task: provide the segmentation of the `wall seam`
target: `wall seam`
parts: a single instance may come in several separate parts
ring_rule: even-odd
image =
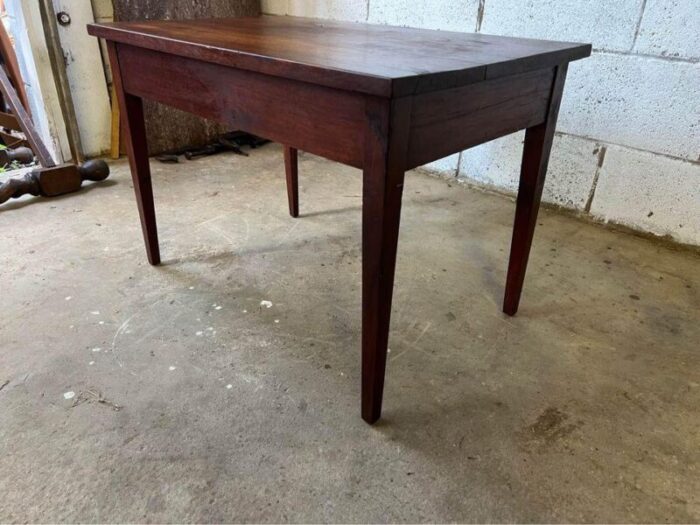
[[[641,9],[640,7],[640,12],[635,28],[634,36],[633,37],[633,41],[631,45],[630,50],[631,51],[635,48],[637,41],[640,29],[647,2],[647,0],[642,0]]]
[[[460,174],[461,164],[463,151],[458,152],[457,165],[455,171],[455,178],[458,179]]]
[[[483,21],[485,6],[485,0],[479,0],[477,10],[477,15],[475,28],[475,32],[479,33],[481,30],[481,26]]]
[[[606,145],[599,144],[598,160],[591,187],[588,198],[584,207],[584,213],[590,213],[590,211],[596,190],[601,169],[603,165],[607,149]]]
[[[557,135],[573,137],[587,140],[599,144],[603,144],[607,146],[614,146],[629,149],[635,151],[656,155],[677,161],[688,163],[692,165],[700,165],[700,160],[689,159],[668,154],[627,145],[584,135],[560,131],[556,131]]]
[[[372,0],[366,0],[366,16],[365,21],[368,22],[370,17],[370,1]]]
[[[592,53],[601,54],[607,54],[621,56],[627,56],[645,58],[669,62],[676,62],[692,64],[696,64],[700,62],[700,58],[691,58],[675,57],[642,53],[627,51],[610,50],[602,48],[594,48]]]

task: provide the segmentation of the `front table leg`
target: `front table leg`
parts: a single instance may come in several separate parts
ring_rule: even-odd
[[[567,67],[564,65],[557,68],[551,94],[547,117],[544,123],[527,129],[526,131],[519,186],[507,278],[503,309],[505,313],[512,316],[517,312],[521,294],[543,189],[565,80]]]
[[[391,108],[376,101],[368,101],[367,115],[369,120],[365,140],[365,162],[363,170],[362,285],[362,419],[371,424],[379,419],[381,412],[390,322],[390,318],[402,195],[408,130],[407,122],[410,117],[410,104],[394,102]]]
[[[133,184],[149,263],[155,265],[160,264],[160,256],[155,212],[143,110],[142,98],[124,92],[118,58],[117,50],[114,43],[108,41],[108,48],[114,83],[120,109],[121,118],[130,166]]]

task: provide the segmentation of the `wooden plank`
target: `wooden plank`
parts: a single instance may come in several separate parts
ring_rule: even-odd
[[[358,94],[222,66],[136,47],[117,44],[124,89],[127,93],[166,104],[290,146],[357,167],[362,167],[363,157],[361,136],[364,122],[364,98]]]
[[[32,150],[42,166],[47,167],[54,167],[55,163],[38,134],[29,116],[20,101],[2,65],[0,65],[0,89],[9,107],[16,117],[29,143]]]
[[[29,143],[25,139],[5,132],[0,129],[0,138],[7,148],[15,148],[21,146],[29,147]]]
[[[60,108],[63,117],[72,158],[75,163],[81,163],[83,159],[83,150],[79,128],[74,105],[71,87],[68,80],[66,68],[66,61],[58,32],[58,28],[53,0],[39,0],[39,5],[46,45],[49,51],[48,55],[54,78],[55,86],[58,92]]]
[[[13,130],[19,131],[21,128],[17,119],[13,114],[2,112],[0,112],[0,127],[7,128]]]

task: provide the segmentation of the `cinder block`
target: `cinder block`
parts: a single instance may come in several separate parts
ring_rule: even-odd
[[[367,4],[366,0],[337,1],[333,0],[289,0],[288,9],[288,15],[350,21],[363,22],[367,20]]]
[[[559,130],[572,134],[697,161],[700,148],[700,65],[653,58],[605,53],[595,53],[590,58],[572,63],[570,67],[559,119]]]
[[[413,0],[370,0],[369,5],[369,22],[402,26],[455,31],[463,31],[470,32],[475,30],[478,7],[478,0],[454,0],[447,2],[417,2]]]
[[[420,169],[431,172],[449,176],[455,176],[457,173],[459,162],[459,154],[454,154],[430,163],[420,167]]]
[[[287,15],[288,0],[261,0],[261,9],[262,13],[266,14],[277,15]]]
[[[688,244],[700,245],[700,165],[650,153],[610,145],[607,151],[592,202],[591,212],[595,217],[661,235],[669,235],[676,240]]]
[[[463,151],[459,171],[459,178],[464,178],[478,183],[496,187],[511,193],[517,191],[524,136],[524,132],[518,132]]]
[[[486,0],[481,30],[485,33],[524,37],[592,43],[595,49],[627,51],[632,47],[634,35],[643,0],[590,1],[572,0]]]
[[[543,195],[543,201],[574,209],[583,210],[588,200],[598,164],[600,145],[590,140],[564,135],[556,135],[550,159]],[[463,151],[459,176],[476,182],[493,186],[513,193],[517,192],[521,162],[524,137],[524,131]]]
[[[547,202],[578,210],[583,210],[590,196],[600,157],[601,145],[593,141],[566,135],[556,135],[554,141],[543,195],[543,199]]]
[[[637,52],[673,57],[696,59],[700,58],[700,3],[696,0],[655,0],[646,4],[635,48]]]

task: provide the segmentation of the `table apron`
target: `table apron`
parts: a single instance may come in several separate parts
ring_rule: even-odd
[[[129,94],[156,101],[290,146],[359,168],[363,165],[364,132],[366,128],[365,95],[239,69],[124,44],[116,44],[116,48],[124,91]]]
[[[359,168],[364,166],[364,139],[367,126],[367,95],[259,73],[125,44],[116,43],[116,47],[124,92],[162,103],[286,145]],[[546,68],[444,90],[412,95],[409,138],[405,168],[411,169],[508,134],[543,123],[546,119],[556,68]]]
[[[546,117],[553,86],[555,70],[551,68],[539,70],[471,84],[465,86],[417,95],[413,98],[411,126],[408,151],[407,170],[416,167],[513,132],[543,123]]]

